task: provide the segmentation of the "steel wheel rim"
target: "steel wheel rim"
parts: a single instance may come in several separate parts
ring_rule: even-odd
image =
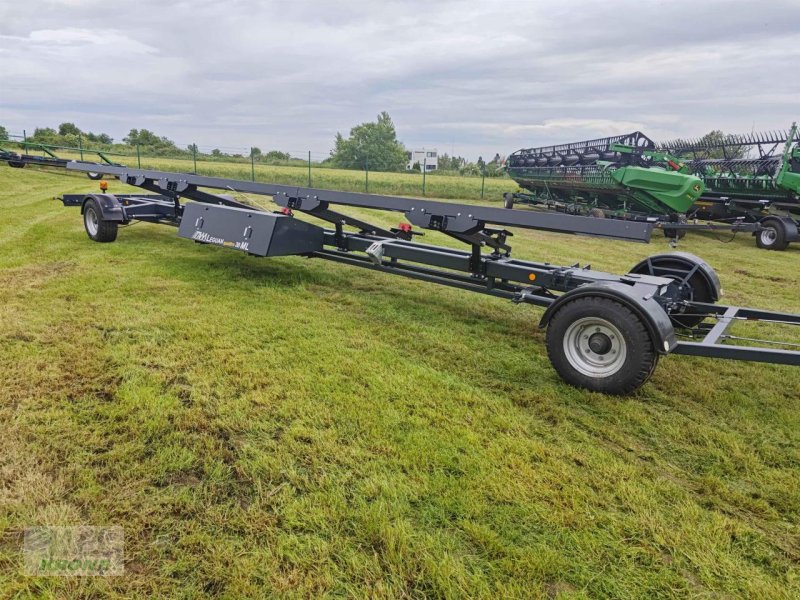
[[[762,244],[767,245],[772,245],[776,242],[777,238],[777,230],[771,227],[767,227],[762,230],[760,234]]]
[[[627,353],[627,347],[624,339],[619,329],[607,320],[597,317],[586,317],[577,320],[570,324],[564,335],[563,346],[566,358],[572,367],[582,374],[591,377],[607,377],[616,373],[623,367]],[[607,344],[607,348],[596,351],[598,339],[602,344]],[[595,350],[589,345],[593,340],[595,344]]]
[[[86,227],[88,231],[91,235],[96,235],[98,231],[99,227],[99,221],[96,213],[93,208],[87,208],[85,212],[85,221]]]

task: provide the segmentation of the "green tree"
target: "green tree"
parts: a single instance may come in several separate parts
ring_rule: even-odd
[[[262,153],[261,149],[257,147],[251,147],[250,152],[250,156],[251,156],[257,159],[257,158],[261,157]]]
[[[345,139],[339,132],[336,136],[334,149],[331,153],[334,165],[342,168],[357,169],[364,169],[368,164],[369,170],[382,171],[400,171],[404,169],[407,161],[406,151],[403,145],[398,141],[395,127],[388,113],[384,111],[378,117],[376,122],[363,123],[351,128],[349,138]]]
[[[467,164],[467,160],[465,158],[458,156],[450,156],[446,153],[440,155],[438,162],[439,170],[446,171],[457,171]]]
[[[0,126],[0,141],[7,141],[9,138],[7,129],[3,126]]]
[[[58,130],[58,136],[65,136],[71,134],[78,136],[82,133],[80,129],[73,123],[66,122],[59,125]]]
[[[263,159],[267,161],[277,162],[290,160],[290,154],[288,153],[275,150],[272,150],[263,155]]]
[[[60,141],[57,131],[52,128],[44,127],[44,128],[35,128],[33,135],[28,138],[28,141],[44,144],[58,144]]]
[[[163,136],[159,137],[153,132],[146,129],[136,130],[138,129],[131,129],[128,135],[123,140],[123,142],[130,145],[134,145],[138,144],[143,146],[164,147],[175,147],[174,142]]]

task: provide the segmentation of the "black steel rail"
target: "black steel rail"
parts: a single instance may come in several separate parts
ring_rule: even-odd
[[[653,224],[631,221],[604,221],[588,217],[580,217],[460,204],[415,198],[348,192],[211,177],[188,174],[102,166],[103,174],[116,176],[123,182],[159,193],[178,194],[203,202],[202,193],[197,187],[273,196],[280,205],[283,200],[288,208],[301,208],[307,210],[327,204],[333,204],[370,209],[403,212],[411,222],[420,226],[430,222],[432,228],[457,232],[475,228],[479,223],[573,234],[580,234],[648,243],[653,229]],[[86,171],[98,169],[94,164],[91,169],[78,163],[66,165],[68,170]],[[214,196],[204,201],[217,203],[220,197]]]

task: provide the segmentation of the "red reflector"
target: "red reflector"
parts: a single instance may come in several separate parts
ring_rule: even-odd
[[[293,216],[293,214],[290,208],[286,207],[284,207],[281,209],[281,213],[288,216]]]
[[[404,232],[409,232],[412,230],[412,226],[410,224],[404,223],[400,223],[399,225],[399,229]]]

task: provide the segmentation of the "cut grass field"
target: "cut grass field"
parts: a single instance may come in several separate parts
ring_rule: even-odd
[[[83,177],[0,168],[0,597],[73,598],[321,597],[726,597],[797,598],[800,588],[800,369],[675,356],[662,360],[651,381],[632,397],[615,398],[563,385],[547,361],[537,309],[342,265],[297,257],[260,259],[179,239],[173,229],[142,223],[122,230],[115,244],[97,244],[86,239],[78,212],[51,199],[58,193],[91,191],[97,185]],[[727,302],[800,312],[797,276],[800,246],[781,253],[760,252],[746,235],[724,244],[706,235],[689,235],[680,248],[701,255],[720,271]],[[125,574],[117,577],[28,577],[22,571],[21,545],[25,526],[78,524],[123,526],[125,533]],[[624,272],[644,256],[668,249],[662,237],[649,246],[526,231],[512,238],[515,256]],[[383,214],[373,219],[396,226],[397,217]],[[450,243],[434,233],[424,241]],[[113,180],[111,192],[129,191]]]

